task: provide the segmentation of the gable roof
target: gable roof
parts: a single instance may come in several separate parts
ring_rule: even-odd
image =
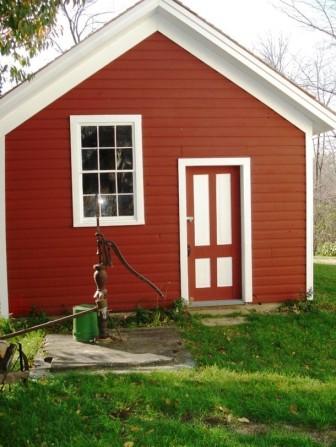
[[[208,23],[176,0],[142,0],[38,72],[32,79],[15,88],[0,100],[0,133],[6,134],[87,78],[155,32],[158,31],[261,101],[302,130],[318,133],[336,128],[336,115],[331,111],[223,33]]]

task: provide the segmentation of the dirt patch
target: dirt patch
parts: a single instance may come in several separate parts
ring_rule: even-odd
[[[218,426],[225,426],[229,428],[234,432],[239,434],[252,436],[265,435],[269,432],[279,430],[298,434],[299,435],[305,436],[316,442],[328,447],[334,446],[336,441],[336,430],[332,430],[328,429],[319,431],[291,425],[287,424],[275,424],[269,425],[261,423],[252,422],[247,417],[237,417],[232,414],[228,408],[220,407],[221,413],[207,415],[202,418],[203,423],[211,427]],[[190,421],[190,417],[183,420]]]
[[[242,435],[249,435],[253,436],[266,434],[272,430],[277,430],[286,431],[309,437],[310,439],[327,447],[335,445],[336,439],[336,430],[327,429],[322,431],[313,430],[301,427],[298,427],[290,425],[275,425],[269,426],[265,424],[249,422],[240,423],[238,418],[233,418],[230,423],[226,414],[222,416],[212,416],[206,417],[202,420],[208,425],[213,426],[223,425],[230,426],[231,430]]]
[[[120,329],[120,339],[117,337],[107,344],[117,350],[122,350],[136,354],[151,353],[156,355],[165,356],[172,358],[172,363],[177,364],[193,364],[191,356],[185,348],[185,347],[178,331],[175,327],[167,327],[163,328],[146,328],[124,329]]]

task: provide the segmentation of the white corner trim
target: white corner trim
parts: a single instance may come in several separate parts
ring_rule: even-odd
[[[6,211],[5,188],[5,136],[1,134],[0,139],[0,315],[6,318],[9,316],[8,293],[7,266],[6,232]]]
[[[96,226],[96,217],[89,218],[83,216],[82,190],[82,174],[81,147],[80,143],[81,139],[81,125],[98,125],[103,124],[116,125],[127,124],[133,127],[133,151],[134,205],[134,216],[100,217],[100,226],[114,226],[141,225],[145,224],[144,205],[143,166],[142,133],[142,115],[71,115],[70,120],[71,148],[72,190],[73,222],[74,227],[85,227]]]
[[[179,196],[179,218],[180,240],[180,264],[181,286],[181,297],[189,304],[188,262],[187,243],[187,212],[186,189],[186,175],[187,167],[196,166],[240,166],[241,198],[241,217],[242,257],[242,302],[249,303],[253,301],[252,284],[252,228],[251,205],[251,165],[249,157],[235,158],[224,157],[222,158],[182,158],[178,160]]]
[[[306,291],[308,300],[313,300],[314,282],[314,265],[313,261],[314,251],[314,190],[313,165],[314,155],[312,130],[306,132],[305,136],[306,142],[306,148],[305,152],[306,160]]]

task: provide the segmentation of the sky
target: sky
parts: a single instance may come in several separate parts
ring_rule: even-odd
[[[310,54],[313,47],[318,47],[321,43],[321,34],[307,30],[288,17],[282,12],[279,0],[180,0],[189,8],[250,50],[256,52],[261,41],[268,35],[277,36],[281,34],[289,39],[289,47],[295,55],[301,57]],[[106,18],[112,18],[138,1],[139,0],[96,0],[94,8],[97,12],[110,11]],[[61,53],[54,48],[42,54],[32,61],[31,67],[34,72]],[[59,41],[64,49],[70,46],[70,41],[65,35]]]
[[[277,0],[179,0],[202,17],[213,24],[241,44],[251,49],[255,48],[259,40],[267,33],[280,34],[286,35],[289,39],[294,51],[299,50],[310,51],[312,45],[317,45],[322,37],[318,34],[307,30],[285,15],[281,10],[281,3]],[[131,0],[113,0],[115,11],[119,12],[127,6],[133,4],[137,1]],[[111,0],[107,2],[111,5]],[[107,0],[99,0],[103,2]]]

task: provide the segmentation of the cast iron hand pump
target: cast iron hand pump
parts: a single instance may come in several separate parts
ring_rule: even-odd
[[[96,204],[96,215],[97,225],[96,236],[97,246],[98,264],[93,265],[94,271],[94,279],[97,289],[94,295],[96,305],[97,305],[99,331],[100,338],[107,338],[108,336],[107,324],[108,320],[108,314],[107,291],[106,287],[107,279],[107,275],[106,268],[112,265],[111,251],[113,251],[120,261],[128,271],[147,284],[162,298],[164,298],[164,294],[153,282],[137,271],[128,263],[115,242],[105,239],[104,235],[100,232],[99,215],[99,201],[97,195]]]

